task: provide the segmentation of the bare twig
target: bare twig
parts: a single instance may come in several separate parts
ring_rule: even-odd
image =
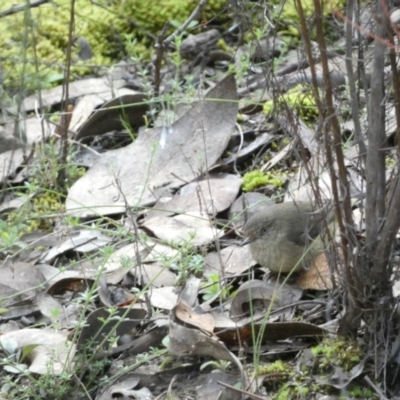
[[[352,24],[346,24],[346,59],[345,57],[347,75],[351,101],[351,106],[352,116],[354,123],[354,131],[355,137],[359,150],[360,155],[365,167],[366,159],[366,155],[367,151],[364,139],[362,135],[360,119],[360,114],[359,105],[357,99],[356,83],[353,71],[353,43],[352,45],[353,29],[354,29]],[[347,5],[347,16],[350,17],[354,12],[354,0],[348,0]]]
[[[75,21],[75,0],[71,0],[71,4],[70,15],[67,50],[67,56],[64,75],[63,96],[63,106],[64,114],[67,119],[69,108],[69,85],[70,79],[72,51],[73,37],[73,33]],[[67,175],[67,168],[68,146],[68,129],[69,123],[63,126],[63,132],[61,138],[61,156],[59,162],[60,167],[57,179],[57,184],[60,188],[64,188],[65,186]]]
[[[384,79],[385,51],[387,46],[381,41],[375,41],[371,80],[370,103],[368,117],[368,150],[367,155],[366,178],[367,183],[366,192],[366,242],[367,256],[369,261],[373,261],[378,239],[379,227],[383,220],[385,207],[385,155],[383,149],[386,140],[385,133],[385,113],[384,90]],[[377,2],[377,18],[375,19],[376,25],[377,35],[381,37],[387,37],[388,27],[388,20],[379,2]]]
[[[164,47],[168,47],[170,43],[174,40],[175,37],[180,35],[189,25],[200,13],[201,9],[207,4],[208,0],[200,0],[199,4],[197,5],[195,9],[185,22],[182,25],[182,26],[173,33],[166,39],[164,41]]]
[[[161,81],[161,66],[165,48],[164,43],[164,38],[167,31],[170,25],[169,22],[166,22],[160,34],[157,38],[156,51],[156,58],[154,62],[155,69],[154,76],[154,96],[157,97],[159,96],[159,93]]]
[[[38,0],[36,1],[28,4],[18,5],[13,6],[7,10],[0,13],[0,18],[1,18],[18,13],[27,9],[28,8],[34,8],[47,3],[51,2],[53,0]]]

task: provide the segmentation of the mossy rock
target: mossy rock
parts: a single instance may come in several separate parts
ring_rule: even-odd
[[[83,37],[91,47],[94,56],[89,60],[83,62],[79,57],[80,46],[74,46],[72,50],[72,75],[76,77],[91,73],[100,66],[108,66],[117,61],[126,53],[126,34],[136,40],[137,52],[149,56],[155,44],[142,30],[135,28],[136,24],[154,35],[159,34],[166,21],[174,21],[181,23],[186,20],[198,3],[196,0],[161,0],[150,5],[147,0],[132,0],[100,1],[104,8],[93,4],[88,0],[75,0],[75,26],[73,34],[75,38]],[[71,0],[57,0],[32,9],[5,17],[0,20],[0,45],[2,49],[1,66],[3,74],[3,85],[7,88],[24,88],[30,91],[48,87],[60,82],[65,64],[68,40]],[[211,18],[225,6],[225,0],[215,0],[210,2],[203,12],[202,19]],[[15,5],[15,0],[4,0],[0,12]]]

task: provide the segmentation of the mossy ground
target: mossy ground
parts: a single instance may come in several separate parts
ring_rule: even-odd
[[[186,20],[197,4],[197,0],[160,0],[151,4],[145,0],[118,0],[111,2],[99,0],[98,5],[88,0],[75,0],[75,21],[73,34],[76,44],[72,50],[72,75],[77,77],[96,71],[102,66],[108,66],[117,61],[126,54],[126,34],[135,37],[138,52],[147,52],[148,56],[155,43],[145,31],[157,36],[167,21],[174,21],[180,23]],[[69,36],[69,24],[71,13],[71,0],[56,0],[50,3],[0,19],[0,45],[2,50],[1,63],[3,74],[3,84],[8,88],[24,88],[30,91],[48,87],[58,83],[62,79]],[[210,17],[219,12],[224,6],[224,0],[215,0],[210,2],[203,12],[202,18]],[[79,58],[80,47],[78,38],[83,38],[87,41],[94,55],[91,59],[84,61]],[[4,0],[0,12],[15,5],[15,0]]]
[[[278,188],[282,187],[285,181],[282,177],[277,176],[272,173],[268,172],[269,173],[265,173],[256,170],[245,174],[243,178],[242,188],[244,192],[251,191],[259,187],[264,186],[269,184],[277,187]]]
[[[311,353],[314,360],[313,366],[309,365],[301,364],[296,367],[293,363],[285,362],[281,360],[260,365],[257,369],[257,375],[269,377],[265,381],[265,385],[272,398],[276,400],[299,399],[308,399],[318,394],[328,394],[338,395],[339,391],[328,384],[326,385],[318,383],[314,378],[316,376],[323,377],[327,375],[333,366],[341,368],[347,372],[360,363],[364,355],[356,342],[348,340],[325,338],[322,342],[311,348]],[[356,380],[347,386],[343,398],[365,399],[374,398],[373,392],[368,388],[361,384],[361,387]]]
[[[300,39],[301,36],[299,10],[296,3],[296,0],[287,0],[283,2],[276,0],[272,0],[274,17],[279,20],[280,26],[279,30],[281,35],[286,35]],[[322,12],[324,17],[328,17],[334,13],[337,9],[345,7],[347,1],[343,0],[322,0]],[[302,0],[301,3],[304,14],[306,18],[310,17],[315,12],[315,8],[313,0]],[[309,33],[312,39],[315,39],[315,31],[311,30]]]
[[[317,121],[318,115],[318,111],[313,93],[311,87],[307,85],[297,85],[284,94],[273,100],[267,101],[264,105],[264,112],[269,115],[275,112],[279,112],[283,109],[288,108],[296,111],[298,116],[307,124],[311,124]]]

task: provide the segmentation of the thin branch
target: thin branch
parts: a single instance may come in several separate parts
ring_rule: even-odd
[[[353,47],[352,43],[353,29],[353,25],[349,24],[346,24],[346,56],[345,60],[351,103],[351,110],[354,123],[354,133],[363,165],[365,166],[367,149],[362,132],[360,120],[360,112],[357,97],[356,84],[353,69]],[[354,13],[354,7],[355,3],[354,0],[348,0],[347,5],[347,17],[350,18]]]
[[[155,69],[154,76],[154,97],[159,97],[159,91],[161,83],[161,67],[165,49],[164,42],[164,38],[170,25],[168,21],[167,21],[164,26],[160,34],[157,38],[156,51],[156,58],[154,62]]]
[[[183,31],[184,32],[191,22],[199,15],[201,10],[204,8],[208,1],[209,0],[200,0],[199,4],[197,6],[190,16],[188,18],[182,25],[182,26],[173,33],[166,39],[164,41],[164,47],[168,47],[170,43],[174,40],[175,37],[180,35]]]
[[[37,1],[27,4],[13,6],[7,10],[0,13],[0,18],[1,18],[18,13],[27,9],[28,8],[34,8],[47,3],[52,2],[52,0],[37,0]]]
[[[386,112],[384,98],[385,94],[384,89],[384,74],[386,43],[388,41],[375,41],[372,68],[370,91],[370,99],[368,119],[368,143],[366,173],[366,246],[368,254],[368,260],[372,262],[378,242],[378,237],[379,227],[382,222],[385,211],[385,154],[383,148],[386,142],[385,127],[385,114]],[[377,2],[376,21],[376,31],[378,36],[382,38],[387,37],[388,29],[388,20],[379,1]]]
[[[68,118],[69,96],[69,86],[71,69],[72,49],[73,37],[73,33],[75,22],[75,0],[71,0],[71,5],[69,27],[69,34],[67,48],[67,56],[65,70],[64,74],[63,99],[64,99],[63,104],[64,115]],[[61,147],[60,168],[59,173],[57,179],[57,183],[60,188],[65,189],[65,184],[67,176],[67,168],[68,146],[68,122],[63,126],[63,130],[61,138]]]

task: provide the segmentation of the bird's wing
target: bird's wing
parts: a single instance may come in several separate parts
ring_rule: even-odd
[[[331,207],[328,209],[324,207],[320,210],[314,211],[310,208],[309,210],[303,210],[303,224],[294,227],[288,236],[291,241],[297,245],[302,246],[306,245],[313,241],[320,235],[323,230],[325,226],[325,220],[331,222],[334,216],[333,208]]]

